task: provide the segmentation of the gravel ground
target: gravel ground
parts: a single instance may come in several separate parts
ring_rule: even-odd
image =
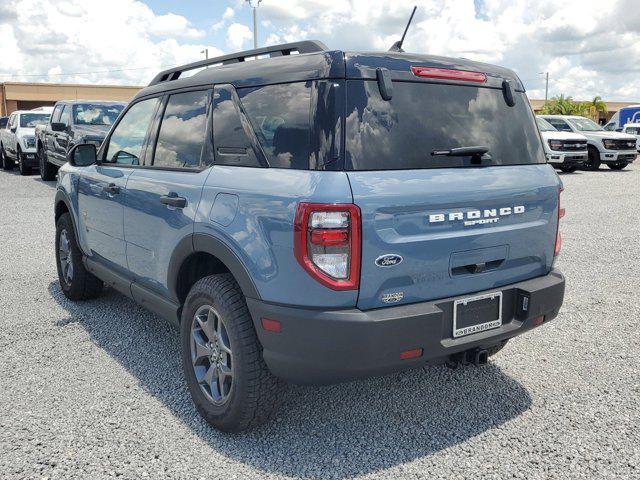
[[[638,322],[640,318],[640,168],[639,164],[624,172],[600,171],[562,175],[567,215],[563,221],[564,246],[559,265],[566,275],[568,288],[563,309],[556,321],[513,341],[485,368],[467,367],[454,370],[439,366],[360,382],[320,388],[291,387],[275,421],[256,431],[237,435],[222,434],[208,427],[196,413],[182,379],[176,330],[111,290],[97,300],[75,305],[65,299],[59,288],[54,266],[52,203],[55,184],[0,171],[0,355],[0,478],[270,478],[598,478],[640,479],[640,383]]]

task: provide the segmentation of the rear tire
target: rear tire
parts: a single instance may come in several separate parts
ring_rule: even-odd
[[[608,164],[608,167],[613,170],[621,170],[628,166],[628,162],[620,162],[616,163],[612,163]]]
[[[103,286],[103,282],[96,277],[85,268],[83,262],[83,256],[77,244],[72,221],[69,213],[63,213],[56,222],[55,250],[56,262],[59,280],[62,290],[66,297],[72,300],[83,300],[95,298],[101,293]]]
[[[583,168],[586,170],[596,171],[599,170],[601,164],[600,155],[599,151],[594,146],[588,145],[588,158],[584,163]]]
[[[181,317],[181,348],[184,373],[196,409],[207,422],[218,429],[229,432],[236,432],[259,425],[269,419],[277,408],[283,383],[271,374],[262,358],[262,352],[244,296],[238,284],[230,274],[220,274],[206,277],[196,282],[188,294]]]
[[[39,164],[39,170],[40,176],[43,181],[49,181],[54,180],[57,172],[57,168],[55,166],[48,162],[46,154],[43,148],[39,147],[37,153]]]
[[[14,164],[13,160],[9,159],[4,150],[4,148],[0,147],[0,157],[2,161],[2,167],[3,169],[8,171],[13,170],[14,166]]]
[[[562,172],[567,173],[572,173],[576,171],[578,167],[574,166],[561,166],[560,168]]]

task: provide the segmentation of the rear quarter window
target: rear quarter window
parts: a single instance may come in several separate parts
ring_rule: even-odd
[[[301,82],[252,88],[238,89],[238,95],[250,121],[254,131],[271,167],[281,168],[304,169],[310,169],[311,142],[310,119],[311,97],[311,82]]]
[[[506,104],[501,90],[496,89],[433,83],[393,82],[393,98],[389,102],[382,99],[376,81],[351,80],[347,83],[346,151],[345,166],[346,170],[380,170],[464,167],[472,165],[470,157],[432,156],[433,151],[472,146],[487,146],[490,156],[483,157],[482,166],[545,163],[545,158],[535,120],[525,95],[515,92],[516,104],[512,108]]]

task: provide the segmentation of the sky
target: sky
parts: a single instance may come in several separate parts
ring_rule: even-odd
[[[564,94],[583,101],[598,95],[607,100],[640,101],[640,0],[262,0],[258,8],[258,38],[260,46],[307,39],[319,39],[331,48],[349,50],[385,51],[400,37],[414,4],[419,7],[404,44],[405,51],[465,58],[497,64],[514,69],[523,81],[530,98],[544,98],[545,72],[549,72],[549,96]],[[3,0],[0,4],[0,81],[17,81],[144,85],[161,69],[205,58],[203,50],[208,49],[210,56],[253,48],[252,9],[246,0]]]

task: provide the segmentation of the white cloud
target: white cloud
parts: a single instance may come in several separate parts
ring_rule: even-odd
[[[235,13],[233,9],[231,7],[227,7],[224,12],[222,18],[224,19],[222,20],[227,20],[233,17]]]
[[[203,34],[193,27],[185,17],[173,14],[157,15],[144,3],[133,0],[111,0],[107,2],[89,2],[82,0],[20,0],[11,11],[4,6],[0,10],[0,81],[28,81],[144,85],[163,68],[201,59],[201,50],[208,47],[211,56],[221,54],[220,50],[192,40],[201,38]]]
[[[233,23],[228,27],[227,32],[227,44],[231,50],[242,50],[247,42],[253,38],[253,34],[251,30],[245,25],[238,23]]]
[[[185,17],[171,13],[155,17],[152,22],[150,32],[156,35],[163,36],[173,36],[189,38],[202,38],[205,34],[204,32],[191,27],[189,22]]]

